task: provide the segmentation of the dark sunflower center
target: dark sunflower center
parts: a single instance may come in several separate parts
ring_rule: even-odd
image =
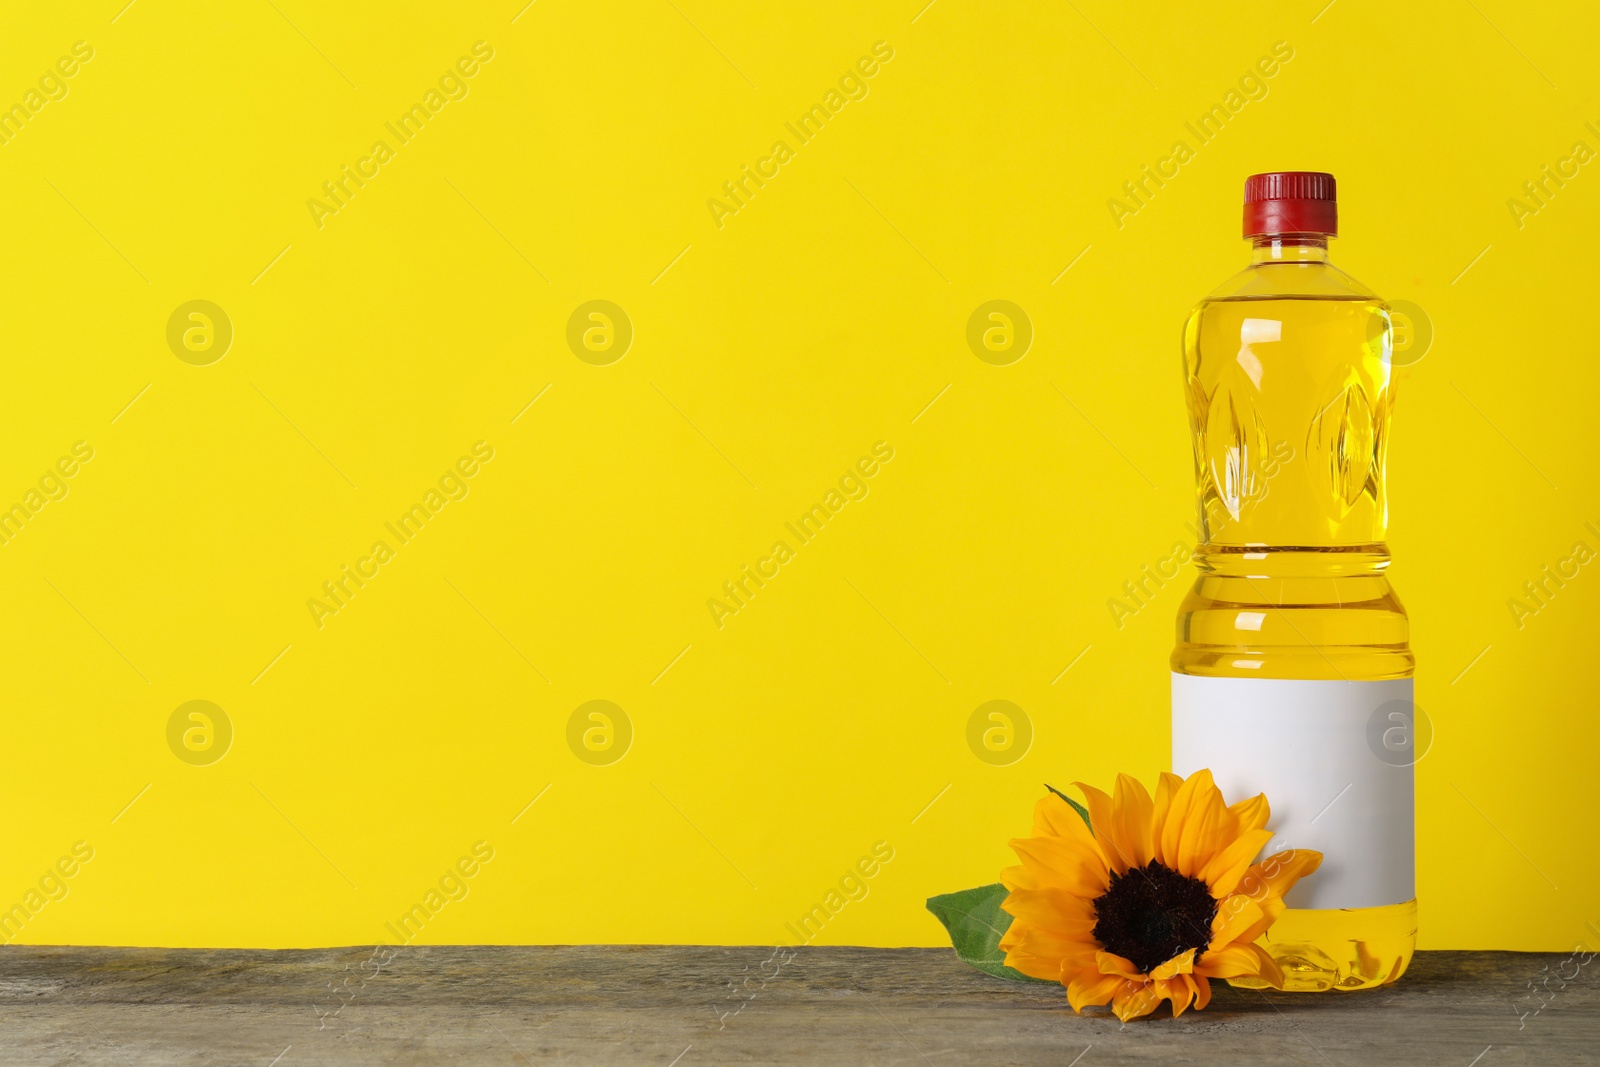
[[[1094,902],[1097,921],[1092,934],[1105,950],[1130,960],[1138,971],[1146,973],[1190,948],[1197,948],[1196,959],[1209,945],[1210,926],[1218,908],[1205,882],[1181,874],[1154,860],[1145,867],[1111,874],[1109,889]]]

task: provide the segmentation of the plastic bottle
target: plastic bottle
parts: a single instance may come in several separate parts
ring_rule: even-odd
[[[1324,852],[1323,866],[1289,893],[1286,909],[1261,942],[1278,961],[1292,990],[1359,989],[1390,983],[1403,974],[1415,948],[1413,666],[1406,613],[1387,580],[1385,457],[1392,403],[1390,312],[1382,300],[1328,261],[1328,241],[1337,234],[1336,186],[1330,173],[1283,172],[1254,175],[1245,184],[1244,236],[1251,242],[1251,264],[1200,302],[1185,328],[1185,368],[1199,501],[1198,577],[1180,608],[1172,677],[1173,767],[1181,775],[1208,766],[1229,802],[1266,792],[1272,808],[1270,852],[1297,846]]]

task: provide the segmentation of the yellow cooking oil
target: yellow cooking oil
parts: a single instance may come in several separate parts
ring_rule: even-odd
[[[1185,370],[1199,509],[1198,577],[1181,605],[1170,669],[1177,674],[1210,678],[1369,681],[1409,679],[1414,671],[1406,614],[1387,577],[1385,458],[1393,400],[1390,362],[1392,331],[1386,304],[1329,262],[1327,234],[1255,235],[1248,267],[1195,307],[1184,330]],[[1416,899],[1354,908],[1288,908],[1260,941],[1282,967],[1288,990],[1351,990],[1383,985],[1398,979],[1412,959],[1416,937]],[[1231,984],[1266,989],[1258,979],[1234,979]]]

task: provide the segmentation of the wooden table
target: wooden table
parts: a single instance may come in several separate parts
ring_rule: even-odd
[[[807,948],[780,969],[760,947],[451,947],[392,949],[392,958],[368,948],[280,951],[9,947],[0,949],[0,1062],[9,1067],[37,1064],[338,1065],[562,1063],[696,1065],[718,1063],[1072,1065],[1225,1063],[1239,1065],[1450,1065],[1454,1067],[1600,1063],[1600,961],[1562,954],[1423,952],[1398,986],[1361,994],[1265,995],[1218,986],[1211,1007],[1175,1020],[1167,1014],[1123,1026],[1110,1016],[1076,1017],[1058,987],[997,981],[966,968],[946,949]],[[749,979],[742,1009],[730,985]]]

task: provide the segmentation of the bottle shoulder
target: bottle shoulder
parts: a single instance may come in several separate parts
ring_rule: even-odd
[[[1229,300],[1261,300],[1290,298],[1352,300],[1381,302],[1381,298],[1357,279],[1328,262],[1269,262],[1250,265],[1225,281],[1202,300],[1200,304]]]

